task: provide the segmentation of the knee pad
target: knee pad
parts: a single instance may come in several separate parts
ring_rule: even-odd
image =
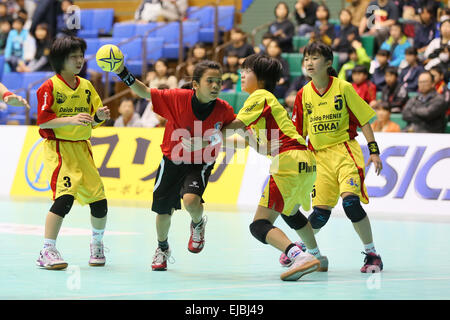
[[[348,196],[344,198],[342,204],[343,204],[343,208],[347,217],[354,223],[358,222],[365,218],[367,214],[366,213],[362,207],[360,201],[359,197],[355,195],[351,195],[353,196]]]
[[[102,218],[106,216],[108,210],[107,205],[107,201],[106,199],[102,199],[104,200],[97,201],[89,204],[91,211],[91,215],[96,218]]]
[[[296,230],[302,229],[303,227],[307,225],[308,221],[308,220],[300,211],[296,211],[298,212],[294,215],[288,216],[281,214],[281,216],[288,226],[293,229]]]
[[[74,196],[70,195],[62,195],[55,200],[51,208],[50,207],[50,212],[51,212],[63,218],[64,218],[66,214],[68,214],[71,209],[72,206],[74,201]]]
[[[271,222],[267,220],[263,219],[261,219],[255,221],[251,223],[249,227],[251,233],[256,239],[265,244],[267,244],[266,240],[265,240],[267,235],[269,231],[275,228]]]
[[[308,218],[310,222],[313,229],[321,229],[327,222],[328,221],[331,214],[331,210],[323,209],[315,207],[313,211]]]

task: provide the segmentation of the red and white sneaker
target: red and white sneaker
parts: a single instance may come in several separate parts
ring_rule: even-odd
[[[383,269],[383,264],[381,258],[381,256],[374,253],[369,253],[361,252],[365,255],[364,264],[360,270],[363,273],[377,273],[382,271]]]
[[[293,262],[287,271],[281,274],[280,278],[284,281],[297,281],[303,276],[310,273],[318,270],[320,266],[320,261],[312,255],[306,252],[300,252],[293,260]]]
[[[188,250],[193,253],[197,253],[201,252],[204,246],[205,240],[204,238],[205,228],[207,221],[207,216],[204,216],[199,224],[194,228],[192,225],[190,226],[191,234],[188,245]]]
[[[162,249],[158,247],[153,258],[152,265],[152,270],[155,271],[166,271],[167,269],[167,261],[171,262],[169,263],[174,263],[174,260],[175,261],[173,257],[171,257],[171,252],[169,248],[168,249],[163,251]]]

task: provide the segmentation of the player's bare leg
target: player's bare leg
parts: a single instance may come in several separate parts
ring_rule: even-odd
[[[203,217],[203,205],[201,201],[201,197],[195,194],[187,193],[183,195],[183,202],[184,206],[189,213],[191,217],[192,221],[190,228],[191,234],[188,245],[188,250],[193,253],[197,253],[201,252],[204,246],[205,241],[204,236],[207,219],[206,217]]]
[[[168,240],[168,235],[171,223],[171,219],[174,209],[172,209],[170,214],[156,214],[156,228],[157,232],[158,246],[154,255],[152,263],[152,271],[163,271],[167,270],[167,262],[171,257],[171,251],[169,247]]]
[[[61,216],[57,215],[54,213],[49,211],[46,218],[45,226],[45,230],[44,237],[47,239],[51,239],[56,240],[57,237],[59,233],[60,229],[62,225],[63,219]]]

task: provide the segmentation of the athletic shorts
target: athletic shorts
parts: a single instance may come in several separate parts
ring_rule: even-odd
[[[73,141],[45,140],[44,145],[44,167],[49,178],[51,189],[53,193],[53,201],[63,195],[72,195],[80,204],[84,205],[105,199],[104,187],[92,155],[92,148],[89,141]]]
[[[297,212],[292,212],[294,208],[300,204],[303,209],[307,211],[311,209],[311,194],[316,177],[316,162],[313,153],[308,150],[289,150],[278,155],[273,158],[270,169],[270,175],[269,180],[265,187],[259,203],[259,205],[271,209],[288,216]]]
[[[153,192],[153,196],[152,211],[161,214],[171,214],[173,209],[177,210],[181,209],[181,200],[185,193],[196,194],[201,198],[201,202],[204,203],[202,196],[205,190],[210,175],[215,163],[191,164],[176,164],[164,155],[157,171],[157,175]]]
[[[345,192],[349,192],[358,195],[361,201],[367,204],[369,200],[366,187],[364,182],[365,174],[365,164],[361,148],[359,144],[356,140],[352,140],[332,146],[322,150],[314,151],[317,163],[317,178],[314,189],[313,196],[313,206],[322,205],[331,207],[335,207],[341,194]]]

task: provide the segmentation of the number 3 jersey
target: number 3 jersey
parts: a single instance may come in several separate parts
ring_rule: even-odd
[[[37,125],[44,123],[56,118],[74,116],[80,113],[86,113],[94,116],[97,109],[103,107],[102,102],[99,96],[90,81],[77,76],[77,85],[75,89],[72,89],[61,76],[57,74],[43,83],[37,92],[38,104],[38,110]],[[67,125],[62,127],[50,129],[40,129],[39,132],[42,137],[51,140],[62,140],[77,141],[90,139],[92,127],[91,125],[84,126],[80,125]]]
[[[304,138],[309,135],[309,146],[316,150],[323,149],[352,139],[357,136],[357,128],[365,125],[376,113],[356,92],[351,84],[343,80],[334,77],[330,77],[328,86],[324,93],[320,94],[312,81],[303,87],[298,93],[295,101],[292,119],[297,128],[297,130]]]

